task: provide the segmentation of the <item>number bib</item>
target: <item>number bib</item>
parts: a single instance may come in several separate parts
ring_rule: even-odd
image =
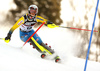
[[[32,20],[30,22],[26,16],[25,14],[24,18],[25,20],[24,25],[23,23],[20,27],[20,29],[27,32],[32,30],[32,29],[37,22],[35,18]]]

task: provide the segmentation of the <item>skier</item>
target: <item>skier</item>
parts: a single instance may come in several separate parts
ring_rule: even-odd
[[[28,9],[28,13],[22,16],[13,26],[9,31],[7,35],[4,40],[4,41],[8,43],[11,39],[11,36],[14,30],[19,27],[20,29],[20,39],[25,42],[28,40],[28,39],[35,31],[32,29],[37,22],[41,22],[41,23],[45,22],[45,23],[49,28],[53,28],[57,27],[55,24],[48,20],[43,18],[43,17],[37,15],[38,11],[38,7],[35,5],[30,5]],[[27,42],[30,43],[34,46],[32,47],[35,47],[41,54],[42,52],[41,57],[41,58],[45,58],[45,57],[48,53],[53,56],[55,57],[53,57],[55,60],[55,62],[59,62],[60,60],[59,56],[55,53],[55,51],[45,44],[43,42],[39,36],[38,37],[37,33]]]

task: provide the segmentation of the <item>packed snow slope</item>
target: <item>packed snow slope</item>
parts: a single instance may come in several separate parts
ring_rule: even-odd
[[[57,54],[61,57],[62,61],[61,63],[55,63],[54,60],[46,59],[41,59],[40,54],[37,50],[32,48],[33,47],[28,44],[28,43],[22,48],[20,47],[22,47],[24,43],[20,40],[19,35],[19,29],[17,29],[13,32],[11,40],[9,43],[6,43],[2,40],[0,40],[0,71],[84,71],[85,59],[81,59],[73,56],[77,53],[77,50],[79,50],[74,48],[79,47],[79,43],[80,45],[78,38],[76,34],[67,29],[57,28],[51,29],[43,26],[38,32],[37,32],[39,36],[40,36],[44,43],[48,43],[52,48],[53,49],[55,50]],[[100,63],[92,61],[88,61],[87,70],[88,71],[100,71]],[[3,33],[1,34],[0,34],[0,38],[4,38],[9,30],[4,30],[3,27],[1,30],[0,28],[0,33]],[[36,31],[36,28],[35,29]]]

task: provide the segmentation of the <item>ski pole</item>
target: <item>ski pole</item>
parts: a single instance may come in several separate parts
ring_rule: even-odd
[[[32,36],[34,36],[37,31],[46,23],[44,21],[37,30],[33,33],[23,45],[23,46],[30,40]]]
[[[0,40],[4,40],[6,38],[0,38]]]
[[[69,27],[59,26],[57,27],[64,28],[72,29],[79,30],[90,31],[92,30],[84,29],[77,28]],[[93,30],[95,31],[92,32],[100,32],[100,31]]]
[[[0,38],[1,41],[3,38]]]

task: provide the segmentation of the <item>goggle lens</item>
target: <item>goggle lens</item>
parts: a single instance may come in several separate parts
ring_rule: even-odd
[[[30,9],[30,13],[36,13],[36,10],[32,9]]]

